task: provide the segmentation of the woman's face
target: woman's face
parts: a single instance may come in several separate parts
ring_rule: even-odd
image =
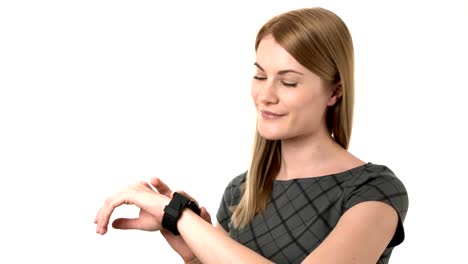
[[[321,78],[301,65],[269,35],[263,38],[257,48],[254,77],[252,84],[251,94],[257,110],[257,129],[264,138],[275,140],[287,139],[300,136],[308,136],[316,133],[326,128],[325,115],[327,106],[336,103],[331,90],[326,88]]]

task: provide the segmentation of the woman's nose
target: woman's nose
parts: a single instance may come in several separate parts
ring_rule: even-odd
[[[273,104],[278,103],[279,99],[277,93],[276,94],[276,89],[273,83],[274,82],[270,82],[266,81],[259,90],[258,98],[260,103],[265,104]]]

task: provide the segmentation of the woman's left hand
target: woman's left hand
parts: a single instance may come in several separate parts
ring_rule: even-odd
[[[107,232],[109,221],[114,209],[125,204],[133,204],[140,208],[139,217],[134,219],[121,218],[117,219],[113,222],[113,227],[121,229],[137,229],[149,231],[156,231],[162,229],[163,208],[170,202],[171,199],[155,191],[145,182],[139,182],[141,183],[134,184],[106,199],[104,204],[100,209],[94,221],[97,225],[96,229],[96,233],[103,235]]]

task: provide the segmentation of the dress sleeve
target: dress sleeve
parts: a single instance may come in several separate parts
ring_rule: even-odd
[[[246,176],[246,171],[233,179],[226,187],[222,198],[220,204],[217,214],[217,220],[220,225],[228,232],[230,231],[230,224],[231,220],[232,212],[231,208],[239,203],[241,197],[241,193],[240,189],[241,185],[245,182]]]
[[[387,248],[394,247],[402,243],[405,237],[405,234],[403,224],[408,208],[408,195],[404,184],[395,175],[390,169],[384,166],[376,165],[366,168],[365,172],[360,175],[349,187],[349,192],[345,200],[344,209],[343,213],[355,205],[367,201],[380,201],[388,204],[396,210],[399,216],[397,228],[393,237]]]

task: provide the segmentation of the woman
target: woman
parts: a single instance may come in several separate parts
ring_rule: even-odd
[[[97,233],[105,234],[112,210],[122,204],[134,204],[141,208],[139,219],[118,219],[113,223],[113,227],[124,229],[161,230],[168,242],[186,262],[219,263],[344,263],[387,263],[393,248],[404,240],[403,222],[408,208],[408,198],[404,185],[387,167],[362,161],[347,151],[351,135],[354,97],[354,67],[352,39],[344,22],[332,12],[321,8],[310,8],[291,11],[272,18],[258,32],[255,46],[256,52],[255,73],[252,84],[252,97],[258,113],[253,155],[249,170],[233,179],[226,188],[217,217],[217,224],[212,227],[209,215],[203,207],[200,212],[187,195],[174,194],[160,179],[150,180],[157,192],[144,182],[132,186],[107,199],[96,218]]]

